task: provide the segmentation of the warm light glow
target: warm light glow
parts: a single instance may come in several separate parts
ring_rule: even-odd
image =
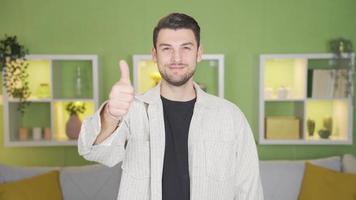
[[[55,135],[53,136],[56,140],[60,141],[64,141],[68,140],[68,138],[65,132],[66,123],[68,120],[70,116],[68,112],[66,111],[66,107],[69,102],[55,102],[54,105],[54,131]],[[83,120],[91,115],[93,115],[95,111],[94,107],[95,107],[93,102],[91,102],[75,101],[74,104],[79,105],[85,103],[85,105],[86,109],[84,113],[79,113],[79,118],[80,118],[82,122]]]
[[[138,65],[138,91],[139,93],[143,93],[145,92],[156,85],[158,78],[157,74],[159,74],[157,66],[155,62],[150,60],[145,60],[147,61],[140,61]]]
[[[340,140],[344,140],[347,138],[349,122],[348,99],[340,99],[338,100],[310,100],[306,102],[307,109],[306,118],[311,119],[315,121],[315,131],[313,136],[309,136],[307,132],[307,139],[319,139],[318,131],[324,128],[323,121],[326,118],[331,117],[332,121],[332,133],[330,139]]]
[[[272,90],[272,98],[278,98],[278,90],[282,88],[287,88],[288,92],[287,99],[304,99],[306,92],[305,93],[306,83],[306,70],[307,68],[305,59],[268,59],[265,64],[264,83],[265,89]]]
[[[49,98],[50,98],[51,89],[50,80],[51,79],[50,72],[50,62],[47,60],[31,60],[27,62],[29,62],[28,71],[29,76],[28,78],[29,86],[31,93],[30,99]]]

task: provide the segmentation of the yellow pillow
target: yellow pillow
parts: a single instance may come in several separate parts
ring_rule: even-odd
[[[325,200],[356,200],[356,175],[348,173],[344,173],[336,171],[322,167],[317,166],[310,163],[306,163],[303,181],[302,182],[301,190],[299,196],[299,200],[316,200],[320,199]]]
[[[62,200],[62,196],[59,179],[59,171],[52,171],[47,173],[29,178],[17,181],[0,184],[0,200]]]

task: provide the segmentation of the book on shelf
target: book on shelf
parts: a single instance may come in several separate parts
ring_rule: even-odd
[[[331,98],[333,97],[335,81],[335,70],[326,69],[315,69],[317,70],[313,70],[312,81],[312,97],[315,98]]]
[[[268,116],[270,117],[266,117],[265,122],[266,127],[265,134],[266,139],[300,139],[301,137],[301,131],[300,133],[301,127],[301,122],[299,118],[292,116]]]

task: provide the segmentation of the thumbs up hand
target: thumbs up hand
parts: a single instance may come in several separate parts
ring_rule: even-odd
[[[110,117],[118,121],[122,119],[123,116],[127,113],[132,102],[134,98],[134,89],[131,84],[130,77],[130,73],[128,65],[126,61],[122,60],[120,60],[119,64],[120,66],[121,76],[120,80],[113,85],[110,93],[108,102],[106,106],[106,109]]]

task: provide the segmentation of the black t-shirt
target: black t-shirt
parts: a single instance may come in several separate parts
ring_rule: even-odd
[[[163,170],[162,183],[162,200],[190,200],[190,184],[188,162],[188,135],[190,123],[191,120],[196,99],[185,102],[171,101],[161,96],[163,104],[165,127],[165,149]]]

